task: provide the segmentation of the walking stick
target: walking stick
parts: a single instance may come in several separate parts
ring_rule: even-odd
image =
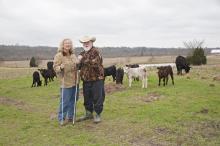
[[[62,84],[62,93],[61,98],[62,98],[61,100],[62,104],[61,106],[62,110],[61,108],[62,112],[62,118],[61,125],[63,125],[63,103],[64,89],[64,77],[63,75]]]
[[[74,103],[74,107],[73,120],[73,126],[75,122],[76,112],[76,107],[77,103],[76,105],[77,100],[76,100],[78,93],[77,95],[78,89],[78,69],[76,69],[76,79],[75,92],[75,97],[74,101],[75,99]]]

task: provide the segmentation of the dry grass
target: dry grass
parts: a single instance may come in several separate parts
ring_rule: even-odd
[[[174,63],[175,61],[176,56],[138,56],[134,57],[124,57],[108,58],[104,58],[103,63],[104,61],[104,66],[117,65],[133,64],[133,63],[144,64],[162,63]],[[0,64],[0,67],[4,67],[21,68],[28,68],[29,66],[29,60],[24,60],[26,61],[5,61]],[[220,64],[220,56],[214,55],[209,55],[211,56],[207,56],[207,63],[208,65],[213,64]],[[46,67],[46,63],[52,60],[42,60],[40,64],[39,65],[40,68],[44,68]]]
[[[4,67],[0,67],[0,79],[9,79],[21,77],[27,76],[31,76],[34,71],[38,69],[36,68],[12,68]]]
[[[0,67],[4,67],[17,68],[28,68],[29,66],[30,61],[28,60],[24,60],[26,61],[5,61],[0,64]],[[41,63],[39,64],[39,68],[45,68],[48,61],[52,61],[50,60],[41,60]]]
[[[135,64],[133,63],[141,64],[145,64],[162,63],[171,63],[175,62],[175,57],[177,56],[140,56],[138,57],[126,57],[110,58],[105,58],[104,61],[104,66],[109,66],[114,64],[119,66],[127,64]]]
[[[104,58],[104,66],[106,67],[112,65],[123,66],[126,64],[132,64],[136,63],[141,64],[145,64],[164,63],[174,63],[175,61],[176,56],[144,56],[142,57],[128,57],[108,58]],[[37,68],[29,68],[29,61],[25,60],[27,61],[6,61],[0,64],[0,79],[4,79],[15,78],[23,76],[27,76],[32,75],[33,71],[37,70]],[[214,67],[218,67],[216,66],[220,65],[220,57],[215,55],[211,55],[213,56],[207,56],[207,63],[208,65],[212,65]],[[46,63],[52,60],[42,60],[41,65],[40,63],[39,68],[46,68]],[[195,68],[199,68],[201,67],[197,67]]]

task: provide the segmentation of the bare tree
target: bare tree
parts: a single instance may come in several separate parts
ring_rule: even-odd
[[[206,58],[204,48],[203,50],[204,46],[203,47],[204,43],[204,40],[200,41],[194,39],[193,41],[185,42],[183,42],[184,46],[188,49],[192,49],[191,50],[186,58],[188,63],[195,65],[199,65],[208,63],[207,62],[207,59]]]
[[[188,56],[192,56],[195,49],[199,48],[203,48],[204,43],[205,41],[204,40],[200,41],[195,39],[191,41],[185,41],[183,42],[184,46],[188,49],[192,49],[191,50],[188,55]]]
[[[203,48],[204,42],[204,40],[200,41],[199,41],[195,39],[192,41],[190,41],[186,42],[188,41],[183,42],[184,46],[188,49],[194,49],[199,48]]]

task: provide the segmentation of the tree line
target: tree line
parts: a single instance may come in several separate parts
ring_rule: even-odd
[[[99,48],[102,55],[107,58],[117,57],[121,57],[142,56],[154,56],[173,55],[181,55],[186,56],[192,52],[192,50],[191,49],[181,48],[162,48],[142,47],[97,47]],[[36,46],[32,47],[28,46],[7,45],[0,45],[0,61],[15,60],[30,60],[33,56],[41,60],[52,60],[57,51],[57,47],[40,46]],[[208,54],[210,53],[212,49],[217,49],[215,48],[204,48],[204,54]],[[76,51],[76,55],[77,54],[82,51],[82,47],[77,47],[75,51]]]

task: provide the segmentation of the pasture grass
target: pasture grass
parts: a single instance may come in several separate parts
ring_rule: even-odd
[[[126,75],[124,79],[124,90],[119,92],[113,92],[106,95],[102,117],[102,122],[99,124],[94,124],[92,120],[78,123],[74,125],[59,126],[55,116],[57,111],[59,100],[59,85],[57,79],[46,87],[39,87],[31,88],[32,79],[30,75],[9,79],[0,79],[0,122],[1,126],[0,137],[0,145],[31,145],[38,146],[47,145],[56,146],[71,145],[102,146],[107,145],[111,146],[124,145],[159,145],[163,146],[178,145],[182,145],[187,146],[192,145],[205,146],[209,145],[211,146],[220,145],[220,81],[213,81],[212,77],[219,73],[220,69],[212,66],[203,66],[201,67],[193,67],[192,71],[189,75],[181,76],[174,76],[176,85],[172,86],[170,79],[166,87],[158,86],[158,81],[155,69],[149,72],[148,89],[141,89],[141,82],[133,82],[132,87],[128,88],[128,83]],[[81,96],[77,104],[77,119],[84,114],[83,97]],[[111,78],[106,80],[106,84],[111,83]],[[209,85],[214,83],[214,87]]]

